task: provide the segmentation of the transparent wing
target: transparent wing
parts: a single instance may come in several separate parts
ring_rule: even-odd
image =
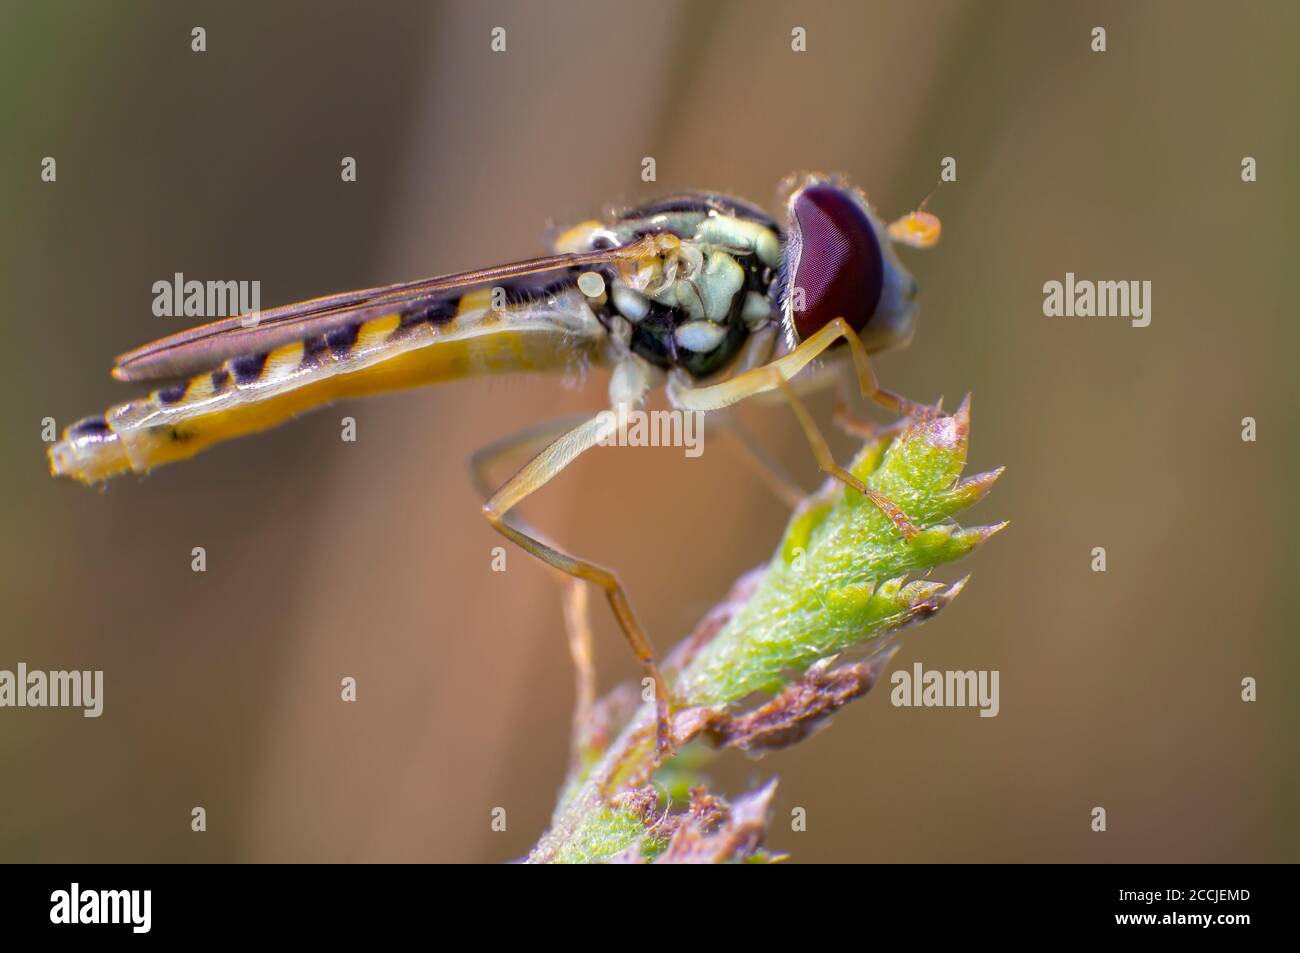
[[[213,368],[229,358],[268,352],[282,345],[395,312],[403,313],[455,300],[472,290],[488,286],[544,285],[581,267],[633,261],[648,251],[642,242],[593,252],[555,255],[429,279],[331,295],[247,315],[226,318],[164,337],[118,356],[112,374],[123,381],[155,380],[179,377]]]

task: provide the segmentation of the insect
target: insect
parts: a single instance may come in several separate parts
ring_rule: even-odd
[[[745,201],[713,193],[689,193],[607,213],[557,234],[550,256],[460,274],[334,295],[214,322],[171,335],[119,356],[112,375],[124,381],[171,381],[148,395],[72,424],[48,453],[52,473],[91,483],[191,457],[212,444],[262,430],[332,401],[477,375],[529,370],[564,371],[591,364],[611,367],[609,401],[614,411],[632,409],[660,384],[678,410],[712,412],[752,396],[771,394],[790,401],[822,470],[867,495],[906,537],[916,532],[899,508],[840,468],[790,381],[817,359],[807,377],[855,382],[863,395],[900,414],[925,417],[933,411],[878,386],[867,353],[906,343],[912,334],[917,286],[892,246],[928,247],[939,238],[939,219],[921,210],[885,226],[861,193],[839,176],[793,175],[783,185],[783,222]],[[607,411],[562,429],[543,427],[500,443],[475,459],[486,517],[497,531],[566,575],[600,585],[630,645],[656,687],[661,744],[669,697],[647,639],[615,573],[546,542],[510,511],[609,433],[612,415]],[[481,477],[488,466],[529,445],[543,448],[494,493]]]

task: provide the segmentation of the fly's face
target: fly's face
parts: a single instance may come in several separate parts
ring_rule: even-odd
[[[887,227],[860,193],[842,180],[810,175],[786,181],[786,233],[780,274],[774,290],[788,345],[792,348],[838,317],[843,317],[858,334],[869,351],[877,351],[907,343],[913,331],[917,283],[898,258],[892,245],[896,242],[921,247],[931,244],[938,238],[938,219],[920,211]]]

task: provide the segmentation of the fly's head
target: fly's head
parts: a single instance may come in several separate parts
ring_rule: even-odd
[[[869,205],[864,195],[841,178],[808,175],[790,179],[785,185],[786,232],[780,269],[772,291],[788,344],[792,348],[838,317],[844,318],[871,352],[905,344],[912,335],[916,307],[917,283],[898,258],[893,246],[895,242],[923,248],[938,240],[939,220],[926,212],[916,212],[887,226]]]

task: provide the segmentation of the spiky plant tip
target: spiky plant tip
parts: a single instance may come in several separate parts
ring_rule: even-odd
[[[535,862],[580,861],[739,862],[777,859],[761,848],[775,782],[728,803],[698,783],[701,745],[713,750],[731,747],[754,753],[799,743],[824,726],[844,705],[870,691],[895,651],[900,630],[933,617],[957,597],[969,576],[949,585],[925,577],[937,567],[969,555],[1008,523],[961,528],[955,517],[987,495],[1004,468],[963,478],[970,437],[970,396],[951,414],[900,424],[867,441],[850,463],[850,473],[897,504],[920,532],[906,540],[888,517],[863,494],[830,481],[796,508],[769,563],[741,578],[731,592],[671,654],[672,690],[679,707],[673,722],[673,744],[685,754],[666,762],[654,743],[654,708],[647,703],[635,711],[604,750],[593,751],[570,778],[549,830],[528,858]],[[685,803],[670,803],[665,783],[678,792],[691,788]]]

